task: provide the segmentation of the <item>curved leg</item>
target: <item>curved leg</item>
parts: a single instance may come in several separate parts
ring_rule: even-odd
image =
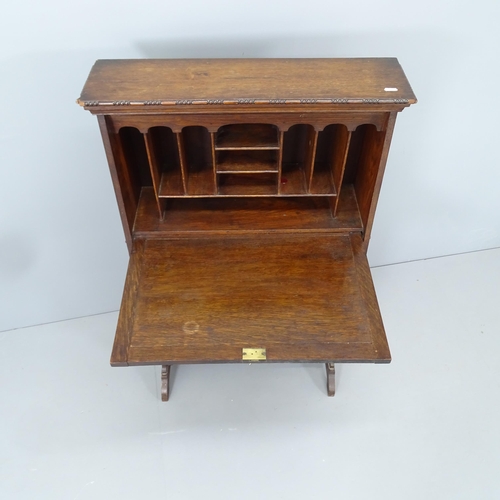
[[[326,363],[327,381],[327,386],[328,396],[332,397],[333,396],[335,395],[335,368],[334,363]]]
[[[169,397],[169,381],[170,369],[170,365],[163,365],[162,367],[161,378],[161,398],[164,402],[168,401]]]

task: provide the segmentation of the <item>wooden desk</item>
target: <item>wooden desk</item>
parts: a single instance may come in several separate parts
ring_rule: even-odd
[[[98,117],[130,255],[130,261],[111,361],[114,366],[162,364],[162,400],[168,400],[169,371],[171,364],[243,362],[320,362],[326,364],[328,394],[334,395],[335,362],[390,362],[390,354],[366,256],[371,228],[397,113],[417,101],[396,59],[204,59],[196,60],[102,60],[95,63],[78,102]]]

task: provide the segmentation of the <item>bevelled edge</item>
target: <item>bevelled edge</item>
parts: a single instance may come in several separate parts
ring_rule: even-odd
[[[133,248],[129,262],[125,284],[120,309],[115,337],[112,350],[110,361],[111,366],[129,366],[128,362],[131,333],[135,317],[137,293],[143,267],[146,240],[140,239],[134,242]]]
[[[296,99],[253,99],[249,98],[235,99],[192,99],[172,100],[118,101],[99,101],[93,100],[85,101],[80,98],[76,101],[80,106],[87,107],[114,106],[122,107],[129,106],[175,106],[198,105],[297,105],[304,104],[306,105],[317,104],[391,104],[408,105],[417,103],[417,99],[393,98],[320,98],[316,99],[312,98]]]

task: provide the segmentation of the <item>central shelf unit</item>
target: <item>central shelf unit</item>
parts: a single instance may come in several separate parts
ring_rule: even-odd
[[[342,184],[355,182],[356,168],[364,154],[381,158],[385,124],[378,118],[360,116],[358,123],[353,121],[321,124],[297,123],[282,124],[245,122],[224,124],[216,128],[194,125],[177,128],[163,124],[145,127],[140,123],[134,123],[133,115],[115,118],[109,125],[115,129],[117,139],[115,147],[139,186],[152,186],[160,215],[163,219],[168,200],[176,198],[186,199],[200,197],[305,197],[318,196],[328,198],[333,216],[336,215]]]

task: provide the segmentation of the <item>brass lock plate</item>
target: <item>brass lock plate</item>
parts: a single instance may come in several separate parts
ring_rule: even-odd
[[[243,348],[242,351],[242,358],[243,360],[254,361],[266,360],[266,349],[264,348]]]

